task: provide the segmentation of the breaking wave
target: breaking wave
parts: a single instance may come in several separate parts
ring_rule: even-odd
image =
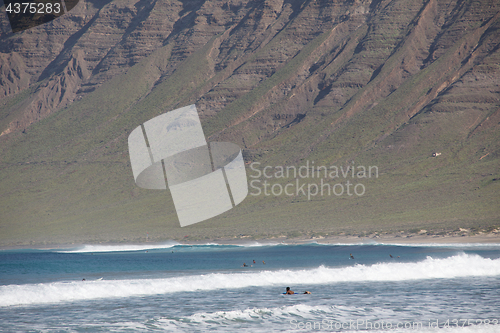
[[[143,244],[135,245],[131,244],[121,245],[84,245],[79,247],[68,249],[61,250],[57,250],[54,252],[65,253],[82,253],[115,252],[122,252],[139,251],[157,249],[164,249],[171,248],[181,244],[173,241],[161,244]]]
[[[441,323],[440,328],[430,327],[431,320],[398,320],[401,314],[396,311],[379,307],[373,308],[368,312],[363,308],[351,306],[314,306],[303,304],[296,304],[291,306],[251,308],[239,310],[207,312],[199,312],[190,316],[180,317],[162,317],[148,323],[153,328],[170,332],[186,332],[194,329],[205,331],[215,330],[226,332],[234,332],[234,324],[244,328],[244,323],[255,323],[259,325],[251,328],[252,332],[269,332],[271,327],[277,328],[281,331],[334,332],[342,332],[351,333],[363,331],[368,331],[372,333],[393,332],[397,333],[410,332],[429,333],[443,330],[447,332],[474,333],[492,333],[497,332],[499,326],[493,325],[454,327],[443,328]],[[134,327],[139,330],[147,327]],[[365,315],[359,319],[360,312]],[[355,321],[349,318],[357,318]]]
[[[216,273],[152,279],[136,279],[58,282],[34,284],[0,286],[0,306],[24,305],[98,299],[107,298],[162,294],[179,292],[204,291],[223,289],[234,289],[261,286],[309,284],[309,285],[345,282],[380,281],[397,281],[429,279],[485,276],[495,276],[500,275],[500,259],[489,259],[477,255],[462,254],[442,259],[435,259],[431,257],[419,262],[411,263],[380,263],[372,265],[358,265],[346,267],[332,268],[322,266],[313,269],[223,273]]]

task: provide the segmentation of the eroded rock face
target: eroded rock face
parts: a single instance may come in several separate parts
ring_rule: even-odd
[[[391,127],[396,127],[423,110],[449,111],[460,108],[459,103],[473,103],[482,110],[499,106],[499,18],[500,4],[495,1],[343,1],[165,1],[109,0],[105,1],[82,1],[69,13],[50,23],[16,34],[10,33],[3,17],[0,45],[0,96],[5,99],[31,88],[29,96],[7,111],[11,120],[0,128],[3,135],[25,129],[34,123],[80,99],[167,44],[172,48],[166,63],[157,74],[156,83],[160,83],[172,74],[188,58],[205,47],[204,58],[206,62],[204,78],[193,78],[197,88],[193,90],[190,100],[198,105],[204,119],[212,118],[226,108],[237,108],[237,101],[250,98],[243,111],[231,115],[229,124],[233,129],[214,128],[213,136],[245,137],[245,132],[251,131],[259,133],[246,138],[245,146],[255,145],[273,133],[296,123],[296,115],[305,115],[313,109],[342,110],[342,116],[336,120],[338,124],[375,107],[383,100],[411,81],[415,81],[409,92],[395,102],[400,109]],[[429,89],[422,97],[421,89]],[[251,91],[255,98],[248,97]]]
[[[498,221],[498,168],[500,157],[500,3],[496,0],[401,0],[345,1],[303,0],[210,1],[200,0],[81,0],[71,12],[49,23],[12,35],[6,18],[0,15],[0,194],[0,243],[28,237],[42,241],[64,234],[75,240],[121,240],[120,235],[134,241],[141,222],[159,221],[156,230],[167,240],[178,225],[174,217],[168,219],[169,234],[162,229],[165,218],[165,198],[140,192],[133,182],[126,140],[132,129],[164,112],[195,103],[208,141],[230,141],[242,147],[246,164],[257,161],[271,165],[304,165],[306,160],[323,165],[379,165],[381,180],[370,183],[362,203],[354,200],[308,201],[308,211],[288,197],[251,202],[233,216],[236,223],[284,229],[290,221],[301,227],[309,220],[321,228],[345,229],[346,220],[375,231],[375,222],[392,229],[422,221],[421,228],[450,221],[461,227],[461,221]]]

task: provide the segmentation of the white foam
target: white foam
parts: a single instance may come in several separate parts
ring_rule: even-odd
[[[179,243],[174,241],[158,244],[135,244],[113,245],[84,245],[76,248],[59,250],[52,250],[61,253],[76,253],[109,252],[119,252],[142,251],[154,249],[167,249],[176,246],[210,247],[224,247],[228,246],[243,247],[293,246],[308,245],[335,246],[362,246],[366,245],[383,246],[419,247],[435,247],[458,248],[500,248],[500,243],[411,243],[378,243],[372,240],[366,241],[358,243],[320,243],[313,241],[307,243],[295,244],[288,244],[284,242],[264,242],[262,243],[255,241],[230,244],[222,244],[211,242],[203,244]]]
[[[141,244],[133,245],[135,244],[117,245],[83,245],[83,246],[71,249],[60,250],[56,250],[56,252],[63,253],[81,253],[114,252],[141,251],[155,249],[165,249],[173,247],[182,244],[172,241],[160,244]]]
[[[443,259],[434,259],[430,257],[420,262],[412,263],[381,263],[368,266],[364,265],[359,265],[337,268],[330,268],[322,266],[313,269],[248,272],[232,273],[217,273],[157,279],[138,279],[64,282],[18,285],[8,285],[0,286],[0,306],[24,305],[96,299],[105,298],[161,294],[202,290],[233,289],[244,288],[255,286],[275,286],[306,284],[326,284],[342,282],[369,281],[400,281],[426,279],[484,276],[500,276],[500,259],[493,260],[476,255],[462,254]]]
[[[113,245],[83,245],[79,247],[61,250],[57,249],[51,250],[60,253],[82,253],[115,252],[121,252],[142,251],[156,249],[168,249],[176,246],[183,247],[225,247],[229,246],[240,247],[261,247],[268,246],[285,245],[280,243],[262,243],[254,242],[230,244],[222,244],[211,242],[202,244],[180,243],[171,240],[170,242],[158,244],[135,244]]]
[[[273,323],[277,321],[281,322],[281,326],[286,325],[291,318],[312,319],[319,313],[323,315],[335,312],[335,306],[311,306],[303,304],[295,304],[297,305],[279,307],[249,308],[241,310],[236,310],[209,312],[199,312],[189,316],[174,319],[168,318],[159,318],[156,322],[156,326],[163,329],[169,330],[174,327],[181,328],[187,328],[194,325],[198,328],[205,328],[214,327],[218,328],[223,327],[232,323],[246,322],[258,322],[267,323],[267,332],[270,332],[269,327],[272,327]]]
[[[315,331],[324,332],[339,331],[353,333],[368,330],[373,333],[390,332],[415,332],[424,333],[439,332],[468,333],[472,332],[489,333],[498,332],[499,325],[491,325],[442,328],[429,328],[430,321],[425,319],[407,320],[401,320],[401,312],[379,307],[372,308],[367,312],[364,307],[344,306],[329,306],[325,305],[313,306],[305,304],[296,304],[290,306],[254,308],[249,308],[238,310],[208,312],[202,311],[189,316],[172,318],[164,317],[155,320],[152,325],[159,329],[169,331],[188,331],[193,329],[205,331],[212,330],[234,332],[234,324],[241,328],[241,323],[252,323],[251,332],[268,332],[273,330],[269,328],[289,329],[286,331]],[[379,327],[383,322],[387,329],[372,329]],[[388,323],[392,324],[388,330]],[[410,326],[404,328],[405,324]]]
[[[244,243],[235,244],[235,245],[245,247],[263,247],[270,246],[285,245],[287,245],[283,243],[271,242],[260,243],[256,241],[252,242]]]

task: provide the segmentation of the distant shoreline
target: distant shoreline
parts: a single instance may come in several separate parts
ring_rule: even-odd
[[[87,245],[114,246],[137,245],[145,246],[148,245],[159,245],[174,242],[180,245],[202,245],[206,244],[233,245],[274,245],[282,243],[288,245],[312,243],[338,245],[346,244],[344,245],[358,244],[362,245],[379,244],[395,245],[399,244],[410,245],[449,245],[454,244],[458,245],[477,244],[496,244],[500,245],[500,233],[497,232],[493,233],[482,233],[474,235],[430,235],[386,234],[366,237],[358,236],[349,236],[341,235],[321,237],[305,237],[289,238],[284,236],[280,237],[276,237],[255,239],[243,237],[207,239],[203,240],[177,240],[167,239],[163,241],[139,242],[116,242],[112,241],[94,242],[86,242],[50,244],[27,244],[0,246],[0,250],[33,249],[37,250],[60,249],[64,249],[80,247]]]
[[[392,234],[375,237],[345,236],[309,237],[300,237],[294,238],[280,237],[257,239],[259,240],[235,238],[237,239],[216,239],[208,241],[180,241],[181,244],[188,245],[188,244],[197,245],[211,243],[216,243],[222,245],[240,245],[256,243],[264,244],[271,244],[284,243],[289,245],[298,244],[316,243],[321,244],[329,244],[333,245],[338,244],[413,244],[482,244],[500,244],[500,234],[489,233],[470,236],[429,235],[401,236]]]

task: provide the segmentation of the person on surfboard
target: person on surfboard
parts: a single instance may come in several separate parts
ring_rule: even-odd
[[[290,294],[294,294],[296,293],[291,290],[290,291],[290,287],[286,287],[286,292],[283,294],[292,295]],[[302,294],[311,294],[311,292],[310,291],[306,291]]]

